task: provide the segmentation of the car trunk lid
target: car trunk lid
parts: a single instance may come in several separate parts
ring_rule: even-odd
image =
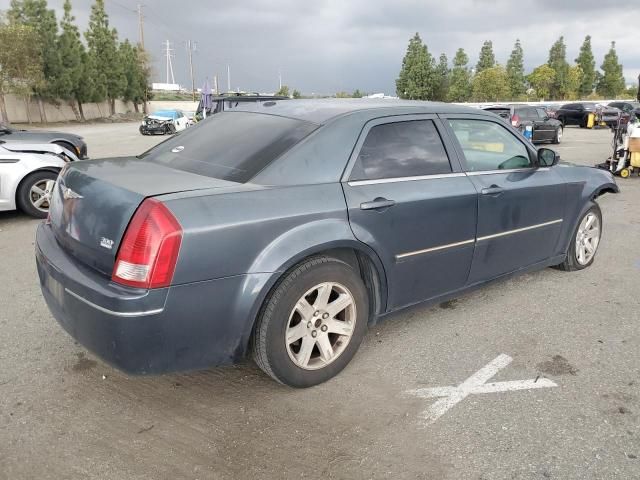
[[[52,198],[50,212],[50,221],[58,243],[69,253],[85,264],[107,275],[111,275],[120,242],[133,215],[145,198],[186,191],[237,186],[237,183],[199,175],[148,162],[132,157],[70,163],[61,173]]]

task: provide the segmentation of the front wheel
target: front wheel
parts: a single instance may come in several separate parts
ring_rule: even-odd
[[[571,240],[565,261],[557,267],[562,270],[569,271],[580,270],[589,267],[594,261],[597,249],[600,242],[602,231],[602,216],[601,211],[597,203],[593,202],[591,208],[582,216]]]
[[[279,382],[294,387],[302,388],[316,385],[328,380],[339,373],[353,358],[367,330],[369,312],[367,291],[358,273],[347,263],[330,257],[320,256],[305,261],[291,270],[275,288],[266,301],[253,334],[252,347],[254,360],[263,371]]]
[[[563,133],[563,129],[560,125],[556,130],[553,141],[551,142],[554,144],[560,144],[562,139]]]
[[[37,171],[27,176],[21,183],[18,189],[16,197],[18,207],[24,212],[29,215],[36,218],[46,218],[49,211],[51,197],[58,174],[52,171]]]

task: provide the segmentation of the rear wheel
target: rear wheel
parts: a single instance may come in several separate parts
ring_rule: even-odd
[[[330,257],[322,256],[306,260],[288,273],[271,294],[267,300],[254,331],[252,346],[254,360],[263,371],[279,382],[294,387],[302,388],[317,385],[337,375],[354,356],[366,332],[368,320],[368,301],[366,289],[358,273],[348,264]]]
[[[58,174],[52,171],[38,171],[27,176],[21,183],[18,189],[16,197],[17,204],[20,210],[33,217],[40,218],[46,218],[49,211],[51,197]]]
[[[582,216],[571,241],[565,261],[557,267],[562,270],[569,271],[581,270],[588,267],[593,263],[600,240],[602,232],[602,215],[599,207],[594,201],[590,209]]]

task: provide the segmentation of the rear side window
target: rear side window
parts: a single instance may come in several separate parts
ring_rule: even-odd
[[[350,180],[369,180],[442,174],[451,172],[451,166],[442,142],[434,123],[430,120],[417,120],[384,124],[375,126],[370,129],[360,151],[352,172]]]
[[[235,111],[231,113],[222,113],[211,116],[154,147],[139,157],[147,161],[164,165],[180,170],[230,181],[244,183],[248,181],[274,160],[317,128],[316,124],[279,116]]]

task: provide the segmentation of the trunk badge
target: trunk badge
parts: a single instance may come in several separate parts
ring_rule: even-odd
[[[84,196],[80,195],[69,188],[63,186],[62,189],[63,198],[66,200],[73,199],[82,199],[83,197]]]
[[[114,242],[114,241],[105,237],[101,237],[100,246],[108,249],[112,249]]]
[[[176,146],[170,151],[173,153],[178,153],[184,150],[184,146]]]

